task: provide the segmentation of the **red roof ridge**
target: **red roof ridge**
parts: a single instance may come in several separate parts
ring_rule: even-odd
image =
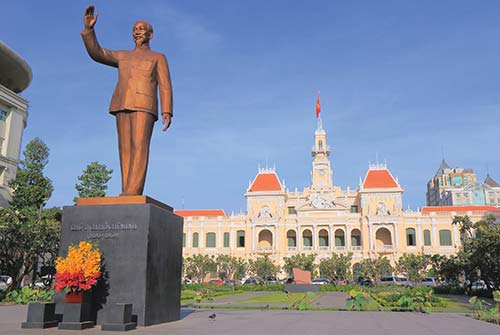
[[[399,185],[396,179],[392,176],[391,172],[387,168],[386,164],[370,164],[363,183],[362,188],[398,188]]]
[[[224,210],[220,209],[210,209],[208,210],[176,210],[175,209],[174,214],[185,217],[190,216],[226,216],[226,214]]]
[[[248,192],[269,191],[282,191],[283,188],[275,171],[275,169],[260,169],[259,167],[259,171],[253,181],[248,188]]]

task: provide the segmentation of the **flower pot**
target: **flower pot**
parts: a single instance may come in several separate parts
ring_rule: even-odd
[[[89,302],[90,298],[90,291],[71,291],[66,294],[65,299],[65,303],[74,304],[80,304],[84,303]]]

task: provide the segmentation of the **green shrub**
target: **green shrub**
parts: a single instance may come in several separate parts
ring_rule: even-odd
[[[27,304],[31,302],[39,301],[44,302],[49,302],[53,301],[54,297],[54,293],[53,289],[39,289],[37,288],[33,289],[28,286],[25,286],[20,289],[9,292],[6,297],[5,301],[14,303],[19,304]]]

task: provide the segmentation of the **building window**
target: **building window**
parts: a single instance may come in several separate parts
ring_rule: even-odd
[[[468,183],[468,176],[464,176],[464,185],[467,185]]]
[[[351,245],[354,247],[360,247],[361,245],[361,234],[360,230],[357,229],[353,229],[351,232]]]
[[[7,111],[5,111],[1,110],[0,113],[0,121],[6,122],[7,116]]]
[[[431,236],[430,231],[426,229],[423,233],[424,233],[424,245],[427,246],[431,246]]]
[[[310,230],[307,229],[303,231],[303,246],[306,247],[312,247],[312,234]]]
[[[215,248],[216,246],[216,234],[212,232],[210,232],[206,234],[206,247],[209,248]]]
[[[356,205],[352,205],[350,208],[350,213],[358,213],[358,206]]]
[[[341,247],[345,246],[345,240],[344,231],[340,229],[336,229],[334,237],[335,237],[335,246],[337,247]]]
[[[450,246],[452,245],[451,232],[450,230],[444,229],[443,230],[439,230],[439,235],[440,245],[443,246]]]
[[[230,234],[229,232],[225,232],[223,236],[223,247],[226,248],[230,246]]]
[[[407,246],[416,246],[415,229],[413,228],[407,228],[406,230],[406,234]]]
[[[242,230],[238,230],[237,233],[237,247],[245,247],[245,232]]]
[[[446,178],[446,185],[451,186],[450,178],[448,175]]]
[[[288,207],[288,214],[291,215],[297,214],[295,207]]]
[[[460,176],[454,176],[452,177],[453,185],[456,186],[462,186],[462,177]]]
[[[199,238],[199,234],[198,233],[194,233],[193,236],[192,246],[193,248],[197,248],[198,246],[199,240],[198,242]]]
[[[182,246],[185,247],[186,241],[186,235],[187,234],[183,233],[183,237]]]
[[[439,178],[439,186],[443,186],[443,179],[441,178]]]
[[[287,246],[290,247],[296,247],[296,232],[293,230],[289,230],[287,233]]]
[[[328,231],[324,229],[321,229],[319,233],[319,246],[322,247],[328,247],[329,245],[329,238]]]

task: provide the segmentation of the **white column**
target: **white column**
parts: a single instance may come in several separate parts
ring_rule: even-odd
[[[200,225],[199,241],[198,242],[199,248],[204,248],[204,243],[205,239],[204,232],[204,226],[203,221]],[[205,218],[201,218],[199,219],[203,219]]]
[[[318,243],[317,228],[316,223],[313,223],[313,250],[318,250]]]
[[[372,237],[373,233],[373,229],[372,224],[370,221],[368,225],[369,227],[369,246],[370,250],[374,250],[374,246],[373,235]]]
[[[395,242],[395,246],[396,250],[399,250],[399,246],[398,231],[398,226],[396,222],[393,223],[394,236]]]
[[[252,224],[251,236],[252,242],[252,252],[255,252],[255,226],[256,225]]]
[[[416,235],[417,233],[417,239],[418,243],[417,248],[421,248],[423,245],[423,237],[422,239],[423,234],[421,221],[419,218],[417,221],[417,230]]]
[[[192,238],[191,223],[189,220],[187,223],[187,231],[186,242],[186,246],[187,248],[191,248],[192,246]]]
[[[278,224],[276,224],[275,227],[275,245],[274,250],[279,251],[279,236],[278,234],[279,232],[278,228]]]
[[[216,248],[221,248],[223,247],[222,240],[222,223],[220,221],[218,222],[217,233]]]
[[[235,247],[235,243],[234,226],[232,222],[230,225],[230,248],[232,251]]]
[[[302,247],[302,241],[301,226],[299,223],[297,226],[297,236],[296,234],[297,242],[297,250],[299,250],[300,251]]]
[[[459,237],[457,225],[455,224],[453,224],[453,234],[454,242],[453,240],[452,245],[457,246],[458,246]]]
[[[432,243],[433,247],[437,247],[439,244],[438,245],[437,233],[435,220],[433,217],[431,222],[432,234]]]
[[[329,247],[331,251],[333,251],[335,247],[334,244],[334,233],[333,224],[329,224],[330,231],[329,234]]]
[[[351,246],[351,242],[350,237],[351,237],[350,232],[348,228],[348,226],[346,223],[345,228],[345,245],[347,250],[350,250]]]

